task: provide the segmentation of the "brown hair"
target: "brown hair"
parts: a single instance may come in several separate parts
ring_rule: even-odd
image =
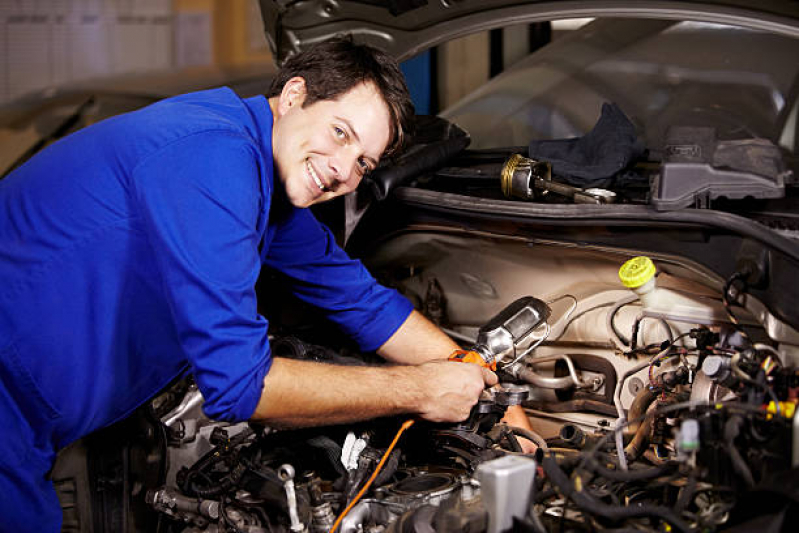
[[[287,59],[278,72],[266,96],[271,97],[279,95],[287,81],[294,77],[301,77],[305,80],[307,95],[302,107],[320,100],[334,100],[361,83],[373,83],[387,105],[391,116],[390,140],[385,153],[386,157],[396,155],[402,151],[408,137],[412,136],[414,110],[404,78],[394,58],[382,51],[369,45],[354,43],[350,37],[337,37],[319,43]]]

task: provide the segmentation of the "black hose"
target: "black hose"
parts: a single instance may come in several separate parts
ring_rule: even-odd
[[[744,480],[749,488],[753,487],[755,483],[751,471],[735,445],[735,440],[739,434],[744,420],[740,415],[734,415],[729,418],[725,424],[724,431],[725,444],[729,455],[732,461],[733,468]]]
[[[675,510],[678,512],[682,512],[691,500],[696,492],[697,482],[697,478],[695,472],[692,470],[688,478],[686,485],[683,487],[675,504]]]
[[[543,467],[548,479],[556,486],[565,498],[570,498],[582,509],[592,514],[615,520],[647,516],[658,518],[666,522],[675,530],[688,533],[692,530],[685,522],[670,509],[660,506],[647,504],[630,506],[625,507],[606,505],[583,489],[577,490],[574,485],[552,457],[544,457]]]
[[[322,435],[320,435],[307,440],[307,443],[312,447],[317,448],[323,451],[330,464],[340,476],[347,476],[347,471],[341,462],[342,450],[341,446],[329,437]]]
[[[666,463],[657,467],[636,469],[624,471],[607,468],[594,459],[590,459],[586,464],[589,470],[605,478],[615,481],[627,482],[642,481],[658,477],[667,473],[678,465],[674,463]]]
[[[393,450],[380,473],[377,476],[373,482],[373,487],[380,487],[389,481],[394,475],[398,469],[401,452],[400,447]]]
[[[548,446],[545,440],[539,435],[533,431],[523,428],[515,426],[508,425],[507,427],[510,432],[515,435],[529,440],[533,442],[541,449],[545,451],[548,451]]]
[[[512,431],[506,433],[505,436],[509,444],[511,451],[519,453],[523,452],[523,449],[516,436]]]

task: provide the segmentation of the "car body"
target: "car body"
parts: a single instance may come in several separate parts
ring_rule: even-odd
[[[401,59],[470,32],[588,15],[596,20],[536,52],[434,118],[424,118],[409,154],[375,171],[356,193],[320,211],[353,256],[359,257],[382,282],[398,289],[432,320],[468,348],[498,357],[504,391],[488,393],[465,423],[445,426],[419,424],[401,437],[399,453],[388,447],[401,421],[390,419],[343,426],[288,431],[208,420],[201,412],[202,397],[189,379],[176,383],[123,423],[94,434],[65,451],[52,474],[65,506],[65,529],[85,531],[327,531],[338,521],[340,531],[665,530],[741,531],[764,525],[787,531],[796,512],[799,418],[793,416],[799,385],[799,302],[796,203],[799,10],[795,2],[638,1],[420,1],[262,0],[261,7],[270,45],[279,60],[314,42],[342,32],[383,47]],[[259,285],[276,355],[343,364],[374,363],[292,297],[278,276],[265,271]],[[638,134],[626,160],[612,173],[591,180],[562,172],[563,166],[531,153],[531,142],[585,139],[601,119],[603,104],[614,102]],[[505,408],[522,399],[536,434],[496,424]],[[385,452],[388,466],[362,498],[355,496]],[[520,456],[517,437],[530,437],[542,446],[538,455]],[[636,268],[650,277],[635,280]]]

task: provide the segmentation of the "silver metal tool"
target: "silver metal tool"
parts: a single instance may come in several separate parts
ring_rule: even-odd
[[[509,198],[513,197],[528,200],[532,200],[543,197],[550,193],[561,195],[572,199],[575,203],[596,204],[604,204],[616,202],[616,194],[610,190],[598,188],[590,188],[584,189],[552,180],[551,164],[524,157],[518,154],[513,154],[504,165],[501,172],[501,186],[504,195]]]

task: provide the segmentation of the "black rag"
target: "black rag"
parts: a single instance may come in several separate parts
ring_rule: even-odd
[[[554,172],[561,180],[578,187],[607,187],[613,177],[643,152],[643,145],[638,140],[634,126],[619,107],[614,103],[603,103],[600,118],[591,131],[579,138],[552,140],[530,141],[528,154],[530,158],[551,163]]]

